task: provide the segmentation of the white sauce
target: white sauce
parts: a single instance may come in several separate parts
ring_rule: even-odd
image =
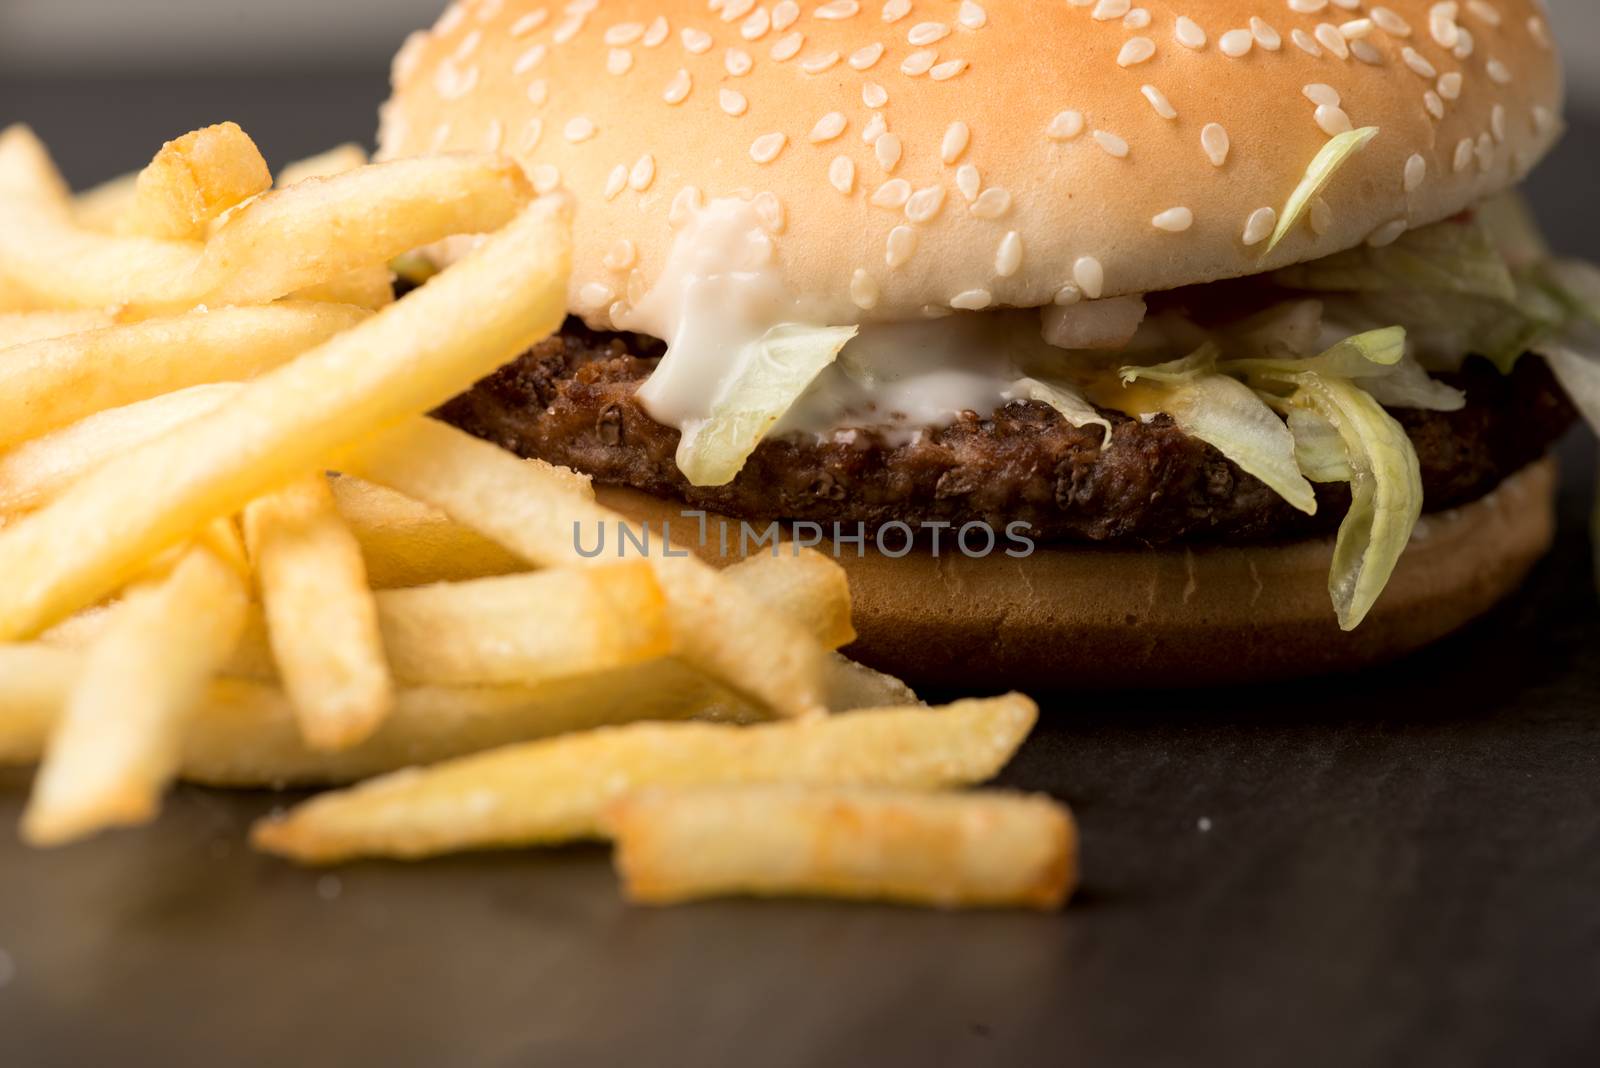
[[[786,288],[771,239],[751,201],[727,197],[710,201],[686,218],[662,272],[648,293],[617,319],[616,327],[665,339],[668,353],[636,395],[652,419],[680,429],[704,418],[742,372],[741,356],[772,327],[786,324],[833,325],[837,300],[803,298]],[[804,434],[827,437],[843,426],[915,432],[926,426],[948,425],[969,410],[985,416],[1020,394],[1017,383],[1042,367],[1064,368],[1063,352],[1044,341],[1037,309],[958,313],[917,321],[864,324],[833,365],[823,371],[774,429],[773,435]]]

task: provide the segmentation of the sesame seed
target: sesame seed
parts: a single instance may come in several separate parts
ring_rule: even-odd
[[[885,133],[877,138],[873,144],[874,153],[880,166],[887,172],[892,172],[898,164],[902,156],[902,143],[898,135],[891,133]]]
[[[864,144],[872,144],[887,131],[887,124],[882,114],[873,114],[861,133],[861,139]]]
[[[1348,59],[1350,52],[1348,42],[1338,28],[1330,23],[1324,22],[1318,24],[1313,31],[1313,35],[1319,44],[1340,59]]]
[[[603,258],[603,266],[612,271],[620,271],[625,270],[632,266],[636,260],[636,249],[633,243],[627,239],[621,239],[613,245]]]
[[[714,11],[720,6],[721,10],[720,18],[725,22],[732,22],[744,18],[755,6],[756,0],[724,0],[724,2],[713,2],[711,6]]]
[[[1126,158],[1129,153],[1128,143],[1122,138],[1106,131],[1094,130],[1091,135],[1096,142],[1107,154],[1117,158]]]
[[[1347,40],[1351,41],[1365,37],[1375,29],[1375,23],[1369,18],[1360,18],[1347,21],[1339,25],[1338,29]]]
[[[1326,105],[1319,105],[1314,111],[1314,118],[1318,126],[1331,137],[1351,131],[1354,127],[1346,112],[1341,107]]]
[[[1506,140],[1507,132],[1507,118],[1506,111],[1503,105],[1497,103],[1492,108],[1490,118],[1490,129],[1495,140],[1502,143]]]
[[[1485,0],[1466,0],[1465,7],[1472,15],[1492,27],[1498,28],[1502,21],[1498,10]]]
[[[1192,211],[1188,208],[1180,206],[1165,210],[1152,218],[1152,224],[1155,228],[1168,232],[1184,232],[1191,228],[1194,220]]]
[[[1054,116],[1047,129],[1047,137],[1054,141],[1066,141],[1074,139],[1082,133],[1085,125],[1082,113],[1075,110],[1065,110]]]
[[[719,90],[719,107],[727,114],[734,117],[741,116],[748,110],[748,102],[744,94],[732,89],[725,87]]]
[[[1369,40],[1359,39],[1351,42],[1349,46],[1351,54],[1362,63],[1373,66],[1381,66],[1384,62],[1383,55]]]
[[[1053,304],[1060,306],[1069,306],[1080,302],[1082,298],[1082,292],[1075,284],[1067,283],[1060,287],[1053,297]]]
[[[534,167],[529,173],[533,183],[535,191],[540,195],[547,195],[559,187],[561,179],[559,171],[555,166],[548,164],[541,164]]]
[[[755,162],[763,164],[772,162],[781,153],[787,142],[787,136],[780,132],[772,132],[760,136],[753,141],[750,147],[750,156]]]
[[[1424,182],[1426,175],[1427,167],[1425,158],[1420,154],[1413,154],[1407,160],[1404,167],[1403,182],[1404,191],[1408,193],[1415,192]]]
[[[641,44],[647,48],[654,48],[660,46],[670,34],[670,28],[668,22],[664,16],[657,16],[651,23],[641,39]]]
[[[617,164],[611,170],[602,190],[604,198],[609,201],[615,198],[627,186],[628,168],[623,164]]]
[[[1320,236],[1326,233],[1332,227],[1332,211],[1326,200],[1321,197],[1317,197],[1313,201],[1308,216],[1308,224],[1314,234]]]
[[[1203,49],[1207,42],[1206,32],[1188,16],[1180,16],[1176,21],[1174,31],[1174,37],[1182,45],[1193,50]]]
[[[1150,14],[1146,8],[1134,8],[1122,19],[1123,29],[1134,30],[1147,28],[1152,20]]]
[[[548,50],[547,46],[541,43],[532,46],[517,57],[512,66],[513,74],[519,76],[530,72],[544,60]]]
[[[615,25],[607,29],[603,36],[604,43],[609,46],[622,46],[634,43],[642,37],[645,29],[643,23],[629,22]]]
[[[486,128],[482,144],[483,151],[490,153],[498,153],[503,149],[504,135],[504,123],[499,119],[492,119]]]
[[[951,124],[946,130],[941,140],[940,155],[942,162],[947,165],[954,164],[966,150],[970,140],[970,130],[966,123],[958,121]]]
[[[1012,199],[1008,191],[999,187],[992,187],[982,191],[971,204],[970,211],[973,216],[984,219],[997,219],[1008,213],[1011,207]]]
[[[962,0],[958,11],[957,20],[962,27],[969,30],[977,30],[983,28],[987,22],[987,14],[985,8],[972,0]]]
[[[923,223],[935,217],[942,208],[945,200],[946,192],[943,186],[935,185],[917,191],[910,196],[905,206],[906,215],[912,222]]]
[[[668,217],[669,225],[675,228],[680,227],[691,214],[700,212],[703,202],[701,191],[696,186],[690,185],[682,188],[675,196],[669,210]]]
[[[1369,236],[1366,243],[1372,248],[1381,248],[1393,244],[1409,228],[1405,219],[1397,219],[1382,225]]]
[[[1203,150],[1214,166],[1221,167],[1225,164],[1229,154],[1231,142],[1226,129],[1218,123],[1211,123],[1202,128],[1200,137]]]
[[[902,63],[900,68],[903,73],[909,76],[919,76],[929,71],[937,60],[937,54],[935,50],[925,49],[910,54]]]
[[[588,283],[579,289],[579,300],[580,304],[591,307],[600,307],[608,304],[615,298],[615,291],[609,286],[599,283]]]
[[[510,28],[510,35],[514,38],[520,38],[528,36],[544,25],[548,18],[548,11],[544,9],[539,9],[517,19]]]
[[[1153,58],[1156,52],[1156,46],[1149,37],[1137,36],[1128,39],[1123,45],[1117,58],[1118,65],[1125,68],[1145,62]]]
[[[1441,97],[1448,101],[1454,101],[1458,99],[1462,90],[1463,78],[1461,72],[1447,72],[1438,79],[1436,87]]]
[[[608,53],[606,67],[609,74],[620,75],[627,73],[633,65],[633,56],[631,52],[625,49],[611,49]]]
[[[558,44],[565,44],[574,38],[582,29],[585,21],[582,16],[573,16],[562,21],[555,29],[552,34],[552,40]]]
[[[1486,172],[1492,168],[1494,153],[1494,146],[1492,136],[1487,132],[1479,134],[1475,147],[1475,153],[1480,169]]]
[[[537,106],[542,106],[548,98],[548,82],[544,79],[536,79],[528,85],[525,95],[530,102]]]
[[[686,28],[681,31],[680,37],[684,48],[692,54],[702,54],[710,50],[714,42],[710,34],[696,28]]]
[[[1219,39],[1219,47],[1223,54],[1231,58],[1240,58],[1249,53],[1254,44],[1254,38],[1250,31],[1245,29],[1236,29],[1225,32]]]
[[[1250,31],[1256,44],[1268,51],[1277,51],[1281,48],[1282,40],[1278,32],[1269,24],[1259,17],[1252,16],[1249,22]]]
[[[1024,250],[1023,242],[1019,233],[1014,230],[1008,232],[1002,239],[996,251],[995,270],[1000,277],[1007,278],[1014,276],[1022,265]]]
[[[463,69],[457,67],[452,61],[446,60],[435,70],[434,87],[441,99],[452,102],[466,96],[477,86],[480,78],[480,71],[476,64]]]
[[[888,93],[879,83],[865,82],[862,88],[862,99],[865,106],[872,109],[880,108],[888,101]]]
[[[1543,19],[1535,15],[1528,18],[1527,25],[1528,31],[1538,45],[1547,50],[1552,49],[1552,42],[1550,38],[1548,29]]]
[[[800,63],[801,70],[808,74],[818,74],[824,72],[837,64],[841,57],[839,52],[835,51],[810,57]]]
[[[669,104],[678,104],[688,97],[692,89],[692,78],[687,70],[680,69],[673,77],[663,92],[663,100]]]
[[[953,59],[936,64],[930,69],[929,74],[930,79],[937,82],[949,80],[964,72],[969,65],[969,61],[965,59]]]
[[[1288,0],[1288,6],[1292,11],[1302,14],[1312,14],[1319,13],[1327,7],[1327,0]]]
[[[1492,81],[1499,85],[1508,85],[1512,80],[1512,75],[1503,62],[1496,58],[1489,58],[1486,63],[1486,71]]]
[[[1242,235],[1242,241],[1247,246],[1254,246],[1266,240],[1275,229],[1277,221],[1277,211],[1271,207],[1261,207],[1252,212],[1247,219]]]
[[[741,77],[748,74],[753,68],[753,59],[748,52],[740,48],[730,48],[725,51],[724,62],[725,68],[730,75],[736,77]]]
[[[1424,92],[1424,106],[1431,116],[1438,121],[1444,118],[1444,105],[1441,97],[1434,90],[1430,89]]]
[[[890,268],[897,268],[907,262],[915,252],[917,241],[917,232],[908,226],[900,225],[893,228],[887,238],[885,261]]]
[[[796,56],[803,46],[805,38],[803,33],[796,30],[778,39],[774,42],[769,52],[770,57],[775,61],[784,62]]]
[[[981,184],[980,173],[975,165],[965,164],[958,168],[956,175],[956,182],[957,188],[970,205],[979,195]]]
[[[1370,12],[1370,16],[1375,24],[1385,32],[1392,36],[1399,38],[1410,37],[1412,30],[1410,24],[1401,16],[1389,8],[1375,5]]]
[[[979,311],[988,307],[992,301],[992,293],[986,289],[979,288],[961,292],[950,300],[950,306],[960,310]]]
[[[1091,14],[1091,18],[1098,21],[1109,21],[1122,18],[1127,14],[1131,6],[1131,0],[1098,0]]]
[[[839,137],[847,127],[847,120],[842,112],[830,112],[817,121],[809,135],[809,140],[813,143],[823,143]]]
[[[593,122],[586,117],[579,116],[573,118],[567,122],[563,130],[563,135],[569,142],[578,143],[588,140],[594,136],[597,131]]]
[[[881,58],[885,50],[883,43],[876,42],[853,51],[848,59],[848,64],[857,71],[865,71],[874,66]]]
[[[462,39],[452,54],[457,61],[464,61],[478,48],[482,40],[482,31],[474,29]]]
[[[919,47],[932,44],[945,38],[952,32],[947,24],[936,22],[922,22],[913,26],[908,33],[907,38],[908,43],[914,46]]]
[[[853,191],[855,179],[855,166],[852,160],[848,157],[842,155],[834,158],[830,165],[828,175],[830,184],[841,193],[848,195]]]
[[[1315,105],[1336,107],[1340,106],[1342,102],[1340,94],[1331,86],[1321,83],[1309,83],[1302,88],[1303,95]]]
[[[886,0],[881,13],[882,22],[893,23],[906,16],[911,11],[911,0]]]
[[[1451,3],[1433,3],[1429,11],[1429,32],[1435,43],[1446,49],[1453,49],[1458,43],[1460,30],[1454,20],[1456,4]]]
[[[759,39],[767,33],[771,26],[770,15],[765,6],[757,9],[748,16],[740,26],[740,36],[747,41],[754,41]]]
[[[860,10],[860,4],[855,0],[833,0],[820,6],[814,12],[815,17],[825,20],[844,20],[855,16]]]
[[[1291,33],[1291,39],[1302,51],[1314,57],[1322,56],[1322,50],[1313,37],[1301,28],[1295,28]]]
[[[1093,256],[1085,256],[1077,259],[1073,266],[1073,278],[1080,291],[1091,300],[1100,298],[1104,289],[1104,270],[1100,261]]]
[[[853,274],[850,286],[850,296],[855,305],[864,310],[869,310],[877,305],[879,298],[879,288],[877,282],[863,269],[857,268]]]
[[[1147,84],[1141,87],[1141,93],[1160,117],[1169,120],[1177,119],[1177,113],[1166,96],[1157,86]]]
[[[1402,60],[1407,67],[1419,76],[1432,81],[1437,75],[1437,71],[1433,64],[1410,46],[1405,46],[1401,51]]]
[[[521,142],[521,151],[525,154],[532,151],[541,140],[543,131],[543,121],[536,117],[529,120],[524,129],[524,133]]]
[[[786,220],[782,203],[776,195],[770,192],[762,192],[755,197],[752,202],[765,230],[772,234],[781,234],[785,228]]]

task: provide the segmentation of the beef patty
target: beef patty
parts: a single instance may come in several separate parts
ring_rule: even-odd
[[[1241,542],[1298,537],[1334,529],[1349,505],[1344,484],[1318,485],[1318,514],[1302,515],[1214,448],[1181,432],[1165,415],[1146,422],[1106,410],[1115,430],[1107,447],[1099,427],[1074,428],[1042,402],[1014,401],[986,418],[970,413],[950,426],[929,429],[914,443],[894,444],[877,432],[862,431],[828,440],[766,440],[732,483],[718,487],[692,487],[674,464],[679,432],[652,420],[634,398],[636,387],[653,371],[663,351],[660,342],[636,335],[593,332],[573,319],[558,333],[440,409],[441,418],[521,455],[569,466],[604,484],[624,486],[737,518],[807,520],[877,527],[887,522],[1029,523],[1034,540],[1163,544],[1183,539]],[[1516,470],[1541,457],[1570,424],[1575,414],[1541,360],[1529,358],[1506,377],[1476,358],[1447,380],[1466,391],[1468,403],[1461,412],[1392,411],[1411,437],[1420,458],[1427,510],[1443,510],[1479,498]]]

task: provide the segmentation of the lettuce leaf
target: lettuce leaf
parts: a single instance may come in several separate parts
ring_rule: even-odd
[[[724,486],[738,474],[754,449],[824,368],[833,362],[842,348],[857,334],[857,327],[814,327],[797,324],[783,324],[770,329],[740,355],[738,375],[722,389],[707,418],[689,423],[684,429],[676,455],[677,464],[693,486]]]
[[[1302,473],[1312,482],[1351,482],[1354,476],[1343,439],[1330,421],[1308,408],[1294,408],[1287,413],[1286,422],[1294,437],[1296,459]]]
[[[1279,379],[1296,387],[1281,403],[1287,410],[1306,409],[1320,416],[1338,433],[1344,444],[1351,473],[1351,506],[1338,531],[1329,581],[1329,589],[1341,629],[1348,631],[1359,625],[1380,595],[1408,543],[1422,508],[1422,487],[1418,457],[1406,433],[1369,393],[1351,381],[1312,372],[1288,375],[1269,371],[1264,377]]]
[[[1307,213],[1313,201],[1327,186],[1340,169],[1379,133],[1378,127],[1367,127],[1345,132],[1329,140],[1313,159],[1300,183],[1292,193],[1279,217],[1278,223],[1268,243],[1264,254],[1270,254]]]
[[[1546,361],[1557,381],[1591,428],[1600,427],[1600,360],[1586,355],[1564,345],[1552,343],[1540,346],[1538,352]]]
[[[1076,388],[1063,382],[1027,377],[1017,381],[1003,395],[1006,401],[1024,399],[1045,403],[1054,409],[1071,425],[1078,429],[1094,424],[1104,428],[1102,447],[1110,442],[1112,425]]]
[[[1302,474],[1296,459],[1295,438],[1285,423],[1253,389],[1234,378],[1195,367],[1179,371],[1129,367],[1120,371],[1125,384],[1147,378],[1161,395],[1160,407],[1183,432],[1213,446],[1242,470],[1260,480],[1292,506],[1308,515],[1316,512],[1314,489]],[[1190,363],[1206,355],[1203,351],[1172,365]]]
[[[1517,294],[1512,274],[1488,227],[1480,222],[1452,220],[1408,231],[1390,245],[1380,248],[1364,246],[1274,271],[1271,279],[1288,288],[1312,291],[1347,292],[1422,292],[1453,293],[1513,302]]]

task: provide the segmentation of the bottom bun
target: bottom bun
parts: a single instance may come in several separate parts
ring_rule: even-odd
[[[1031,689],[1169,687],[1269,681],[1360,668],[1406,655],[1463,627],[1517,588],[1554,539],[1555,461],[1549,457],[1520,471],[1476,503],[1422,518],[1386,589],[1361,626],[1348,634],[1337,627],[1327,588],[1333,538],[1274,545],[1166,548],[1039,547],[1027,558],[916,552],[898,559],[845,544],[838,557],[850,576],[858,641],[845,651],[857,660],[921,686]],[[716,563],[732,563],[738,555],[722,553],[714,535],[703,547],[680,535],[697,521],[680,519],[680,506],[628,490],[602,489],[601,500],[659,532],[661,520],[675,520],[674,539]]]

